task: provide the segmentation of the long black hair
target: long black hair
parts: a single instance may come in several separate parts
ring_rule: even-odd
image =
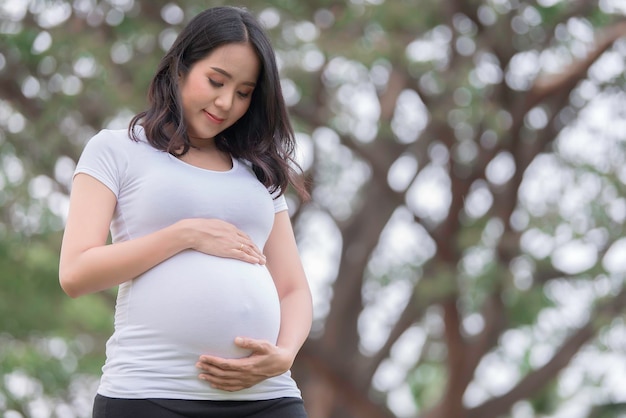
[[[180,157],[189,151],[191,144],[184,119],[179,89],[179,77],[187,75],[194,64],[206,57],[215,49],[228,43],[249,43],[255,51],[261,63],[261,67],[256,87],[253,91],[249,108],[238,121],[215,137],[217,149],[227,152],[235,158],[242,158],[249,161],[257,178],[272,192],[277,191],[284,193],[291,184],[302,198],[307,198],[308,194],[299,176],[300,169],[294,158],[295,148],[295,137],[284,102],[274,50],[262,27],[251,13],[241,8],[223,6],[208,9],[198,14],[185,26],[159,64],[148,90],[148,109],[135,115],[129,124],[129,134],[135,141],[140,140],[134,127],[141,125],[150,144],[154,147]]]

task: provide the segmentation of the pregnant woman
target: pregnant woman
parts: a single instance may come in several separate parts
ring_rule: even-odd
[[[113,333],[106,345],[106,361],[94,405],[94,418],[158,417],[243,417],[306,418],[301,394],[289,371],[309,332],[312,318],[311,295],[299,256],[283,193],[290,185],[306,199],[307,193],[293,168],[295,140],[281,92],[274,51],[259,24],[249,12],[231,6],[207,9],[189,22],[160,63],[149,89],[149,107],[132,119],[128,130],[103,130],[89,140],[78,163],[74,177],[68,217],[60,255],[60,285],[71,298],[119,286]],[[112,243],[106,243],[110,230]]]

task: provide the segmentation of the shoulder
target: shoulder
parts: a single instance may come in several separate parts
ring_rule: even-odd
[[[128,130],[124,129],[103,129],[86,141],[83,153],[95,152],[98,153],[103,153],[110,156],[121,156],[135,152],[140,149],[146,147],[151,147],[145,139],[142,131],[138,137],[139,141],[136,141],[129,136]]]
[[[126,129],[102,129],[86,141],[77,166],[115,166],[119,168],[128,165],[132,155],[135,155],[137,150],[142,147],[149,146],[147,143],[142,144],[130,138]]]
[[[131,140],[123,130],[115,130],[103,129],[86,141],[85,148],[85,153],[92,149],[97,149],[102,151],[107,150],[115,150],[126,145],[126,142],[131,142]]]
[[[102,129],[95,135],[88,140],[88,144],[93,143],[117,147],[122,147],[132,145],[133,143],[142,142],[147,143],[143,134],[143,131],[138,131],[139,135],[140,141],[135,141],[130,137],[127,129]]]

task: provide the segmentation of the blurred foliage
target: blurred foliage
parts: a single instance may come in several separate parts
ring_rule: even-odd
[[[289,196],[304,260],[313,268],[329,264],[327,277],[319,277],[315,330],[294,370],[303,388],[311,418],[388,417],[397,414],[435,418],[493,418],[513,415],[513,405],[528,416],[551,416],[575,404],[592,418],[618,417],[626,412],[602,356],[624,359],[624,278],[618,267],[610,269],[604,256],[617,250],[626,228],[624,114],[624,8],[621,0],[586,1],[570,0],[369,0],[333,1],[262,0],[242,2],[265,22],[276,47],[288,103],[308,162],[305,166],[315,200],[306,206]],[[103,127],[125,127],[129,118],[144,107],[147,86],[160,57],[182,25],[199,10],[228,2],[185,0],[0,0],[0,376],[0,412],[17,416],[87,416],[111,327],[115,290],[71,300],[58,287],[58,251],[74,164],[86,140]],[[571,243],[592,246],[597,260],[579,271],[564,271],[557,261],[559,250]],[[596,126],[589,112],[601,105],[612,126]],[[578,392],[602,395],[582,405]]]

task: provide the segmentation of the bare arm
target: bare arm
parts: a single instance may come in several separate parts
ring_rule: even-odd
[[[312,320],[312,303],[310,290],[300,258],[291,223],[287,211],[277,213],[273,230],[265,247],[265,254],[267,258],[267,267],[275,281],[281,305],[281,326],[277,346],[287,350],[292,354],[292,363],[297,353],[306,340],[310,331]]]
[[[77,174],[74,180],[70,200],[70,207],[61,249],[59,272],[60,285],[69,296],[74,297],[107,289],[133,279],[161,262],[186,249],[192,249],[219,256],[235,258],[254,263],[265,263],[264,258],[249,237],[230,224],[219,220],[199,219],[189,219],[183,220],[163,229],[133,240],[107,245],[107,240],[110,224],[117,201],[113,192],[98,180],[86,174]]]

